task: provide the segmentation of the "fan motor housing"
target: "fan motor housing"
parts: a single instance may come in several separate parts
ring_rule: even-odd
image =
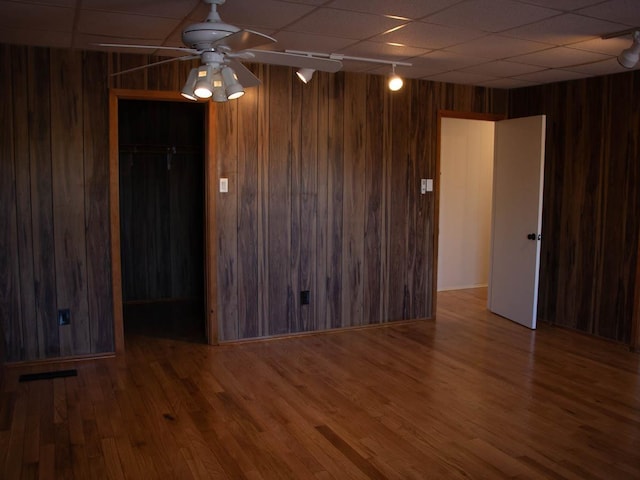
[[[200,23],[192,24],[183,31],[182,38],[184,44],[191,48],[200,49],[209,45],[227,36],[240,30],[238,27],[220,22],[213,23],[209,22]]]

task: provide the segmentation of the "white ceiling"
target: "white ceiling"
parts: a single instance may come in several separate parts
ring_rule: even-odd
[[[617,55],[631,44],[631,35],[603,40],[600,36],[640,26],[640,0],[228,0],[218,10],[224,22],[270,35],[279,41],[269,49],[330,53],[412,63],[412,67],[398,67],[397,72],[406,77],[501,88],[513,88],[626,71],[616,61]],[[199,0],[0,0],[0,43],[97,50],[95,43],[118,43],[171,46],[182,46],[181,35],[183,27],[205,19],[210,7]],[[391,67],[375,63],[344,61],[344,70],[387,74]],[[152,50],[136,50],[135,53],[157,53]]]

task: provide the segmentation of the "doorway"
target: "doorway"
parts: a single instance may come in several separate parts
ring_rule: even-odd
[[[495,313],[531,329],[536,329],[540,254],[544,173],[544,153],[546,116],[538,116],[498,121],[493,118],[471,118],[475,120],[487,120],[495,122],[493,151],[489,156],[493,170],[490,238],[488,278],[488,309]],[[447,135],[443,129],[443,117],[467,118],[461,114],[447,115],[439,112],[438,135],[440,153],[437,172],[445,172],[442,163],[446,161],[442,151]],[[436,218],[439,231],[443,214],[442,208],[437,208]],[[440,262],[444,260],[436,246],[438,266],[435,273],[439,276]],[[438,177],[439,194],[445,199],[447,195],[440,192],[440,177]],[[476,153],[478,147],[462,149]],[[436,295],[440,286],[434,277]],[[465,136],[459,134],[456,141]],[[436,237],[436,245],[442,242]]]
[[[493,175],[494,137],[494,121],[446,117],[441,119],[440,144],[440,187],[437,291],[454,290],[487,287],[489,274],[491,229],[491,210]]]
[[[205,208],[204,162],[205,154],[205,112],[202,104],[161,101],[120,99],[118,103],[118,150],[120,235],[123,321],[124,333],[166,337],[197,342],[206,342],[205,273],[205,244],[204,240]]]

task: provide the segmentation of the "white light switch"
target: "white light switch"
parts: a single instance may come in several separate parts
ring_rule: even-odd
[[[421,194],[425,194],[429,192],[433,191],[433,180],[431,179],[421,179]]]
[[[228,178],[220,178],[220,193],[228,193],[229,184],[228,183]]]

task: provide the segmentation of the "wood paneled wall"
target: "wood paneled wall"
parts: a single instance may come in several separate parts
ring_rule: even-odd
[[[113,351],[113,318],[111,304],[108,204],[107,55],[0,45],[0,105],[2,124],[0,131],[0,214],[2,242],[0,257],[0,320],[7,342],[7,356],[10,361],[29,360],[107,352]],[[57,323],[57,310],[71,309],[71,325],[60,327]]]
[[[626,343],[631,341],[640,221],[640,103],[637,96],[640,91],[640,72],[630,72],[621,74],[515,90],[510,93],[510,117],[545,113],[547,117],[547,129],[541,275],[539,310],[542,319],[555,324]]]
[[[483,89],[408,80],[401,92],[389,93],[384,77],[350,73],[327,74],[317,73],[307,86],[296,80],[292,69],[258,66],[255,71],[262,81],[262,87],[250,90],[240,100],[218,106],[218,176],[229,178],[230,192],[218,195],[218,273],[220,337],[222,341],[374,324],[403,319],[433,317],[434,222],[435,195],[420,195],[420,178],[436,178],[437,152],[437,110],[443,109],[506,114],[506,94]],[[310,304],[301,305],[301,291],[310,291]]]
[[[619,341],[630,341],[638,241],[638,154],[639,108],[634,96],[639,90],[638,72],[507,92],[411,80],[396,94],[387,91],[382,77],[351,73],[319,74],[306,86],[295,81],[291,68],[255,66],[263,85],[238,100],[217,106],[217,167],[219,176],[229,178],[230,193],[216,195],[218,271],[213,273],[218,284],[218,321],[221,341],[380,323],[401,319],[433,316],[435,205],[433,194],[419,195],[419,178],[437,178],[437,110],[505,114],[509,103],[511,116],[545,113],[548,119],[545,215],[540,311],[546,320]],[[177,91],[192,65],[182,61],[107,81],[108,73],[147,62],[147,57],[64,51],[1,45],[0,50],[0,308],[0,320],[6,339],[8,361],[30,360],[113,351],[113,332],[108,197],[108,87]],[[60,307],[72,309],[72,325],[58,328],[55,314]],[[310,291],[310,305],[300,305],[300,291]]]

